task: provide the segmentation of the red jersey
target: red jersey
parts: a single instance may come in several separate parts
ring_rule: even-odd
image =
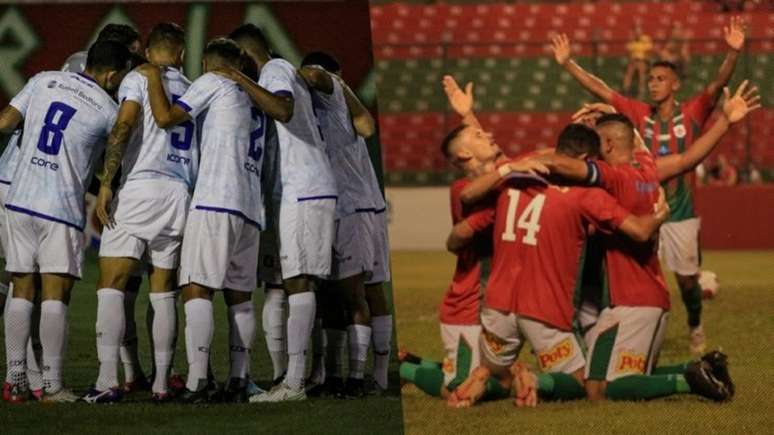
[[[605,237],[605,263],[607,286],[603,294],[603,306],[655,306],[669,311],[670,299],[657,255],[656,242],[637,243],[620,234],[613,234]],[[634,154],[633,163],[612,166],[602,161],[592,162],[593,167],[597,170],[596,183],[616,198],[620,205],[636,215],[651,214],[659,195],[659,183],[654,159],[648,152],[640,151]]]
[[[456,267],[452,281],[439,307],[440,321],[445,324],[460,325],[472,325],[479,324],[481,281],[481,259],[491,256],[491,236],[479,225],[471,221],[473,228],[482,233],[476,235],[473,242],[457,254]],[[451,210],[453,224],[457,224],[477,211],[483,208],[488,208],[486,200],[474,207],[464,207],[460,198],[461,193],[470,181],[466,178],[456,180],[451,186],[450,191]]]
[[[705,90],[683,103],[677,105],[672,117],[665,121],[660,118],[655,107],[640,101],[624,97],[620,94],[614,93],[611,103],[620,112],[628,117],[639,131],[643,139],[654,155],[659,156],[682,153],[693,141],[698,136],[714,107],[714,98]],[[689,171],[664,183],[668,201],[671,211],[670,221],[680,221],[695,217],[692,190],[694,186],[693,172]]]
[[[491,277],[486,291],[488,307],[516,313],[545,323],[562,330],[571,331],[574,314],[574,298],[579,289],[588,224],[607,232],[615,230],[630,213],[618,205],[614,198],[601,189],[591,188],[549,186],[538,182],[513,180],[505,184],[500,190],[494,216],[494,252]]]

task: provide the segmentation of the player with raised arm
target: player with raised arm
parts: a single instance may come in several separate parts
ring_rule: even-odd
[[[379,251],[387,246],[381,242],[381,219],[386,207],[368,152],[364,138],[375,134],[375,121],[340,77],[341,67],[336,59],[324,52],[312,52],[304,57],[299,73],[314,90],[313,98],[320,116],[322,131],[328,145],[326,149],[338,185],[339,197],[336,208],[336,231],[332,271],[332,284],[335,291],[343,293],[344,305],[321,301],[321,305],[337,305],[331,309],[346,310],[349,315],[346,329],[349,340],[350,371],[345,390],[346,396],[357,397],[365,394],[363,379],[369,344],[373,336],[375,363],[375,379],[377,388],[384,391],[387,387],[387,375],[392,329],[392,321],[381,286],[371,286],[372,294],[368,298],[366,283],[379,284],[389,278],[387,254]],[[335,359],[339,349],[332,348],[333,369],[340,365]],[[327,338],[332,342],[341,336],[337,331]],[[383,270],[375,270],[378,263]]]
[[[84,73],[44,72],[33,77],[0,116],[0,131],[11,132],[23,121],[25,131],[17,167],[6,203],[9,240],[7,270],[13,274],[14,292],[6,314],[6,352],[11,385],[10,401],[23,401],[27,398],[26,356],[35,290],[34,273],[40,272],[42,280],[40,333],[43,361],[44,401],[73,401],[78,398],[63,387],[61,373],[67,334],[67,306],[73,283],[80,278],[83,255],[84,197],[94,161],[102,149],[116,118],[117,108],[108,93],[118,87],[129,67],[130,54],[126,47],[116,42],[102,41],[91,45]]]
[[[203,53],[203,68],[206,73],[192,83],[186,92],[171,105],[162,86],[160,68],[147,64],[138,70],[148,77],[148,89],[153,117],[160,128],[169,128],[193,121],[201,114],[200,164],[183,239],[179,276],[186,316],[186,343],[189,366],[187,385],[181,400],[188,403],[201,403],[209,400],[207,371],[214,324],[212,300],[214,291],[222,290],[227,305],[230,330],[230,372],[225,391],[226,399],[232,401],[245,401],[250,350],[255,333],[255,314],[251,296],[256,285],[259,233],[264,221],[260,177],[262,162],[266,116],[232,80],[213,71],[241,68],[242,51],[234,41],[222,37],[209,42]]]
[[[261,71],[258,85],[242,74],[236,74],[234,78],[258,105],[269,101],[276,109],[266,114],[276,120],[281,197],[275,216],[269,217],[277,223],[279,258],[272,263],[281,269],[282,286],[288,296],[287,345],[288,363],[286,378],[268,393],[250,397],[253,402],[271,402],[306,399],[304,381],[306,365],[306,355],[315,318],[316,304],[315,290],[320,280],[330,275],[335,227],[334,223],[337,194],[336,184],[326,152],[326,146],[312,101],[310,89],[291,64],[283,59],[270,59],[268,46],[260,30],[252,24],[246,24],[230,34],[255,61]],[[285,298],[275,298],[272,303],[282,304]],[[274,338],[267,335],[267,340]]]
[[[176,301],[176,275],[186,218],[198,167],[198,146],[194,122],[188,121],[175,128],[162,129],[157,126],[151,110],[146,77],[134,70],[126,76],[118,91],[120,105],[117,120],[108,140],[95,214],[105,227],[101,240],[97,297],[98,301],[96,328],[100,371],[96,384],[82,399],[90,403],[110,403],[121,399],[117,376],[120,346],[125,330],[124,303],[125,289],[132,272],[146,256],[152,266],[150,274],[150,302],[154,310],[151,332],[156,370],[152,388],[153,401],[163,402],[171,398],[167,383],[172,358],[177,326]],[[149,61],[163,70],[161,78],[166,93],[175,100],[185,93],[191,83],[180,71],[185,43],[185,31],[175,23],[160,23],[153,28],[149,36],[147,53]],[[114,201],[112,185],[118,168],[122,167],[122,182]]]
[[[690,148],[711,112],[720,93],[732,76],[741,50],[745,43],[744,25],[741,17],[732,17],[728,26],[724,28],[725,41],[730,49],[715,78],[698,94],[683,103],[677,101],[676,96],[681,84],[677,68],[672,63],[662,61],[654,63],[649,70],[648,87],[653,105],[625,97],[615,91],[598,78],[581,68],[572,58],[571,45],[566,35],[558,35],[552,38],[552,47],[556,61],[586,89],[631,119],[653,153],[659,156],[681,153]],[[702,290],[698,282],[700,257],[698,238],[700,222],[695,214],[692,195],[692,173],[684,173],[664,185],[672,213],[670,222],[664,225],[660,232],[661,241],[659,245],[660,253],[669,268],[674,271],[688,315],[688,323],[690,331],[690,348],[693,353],[704,352],[706,338],[701,324]]]

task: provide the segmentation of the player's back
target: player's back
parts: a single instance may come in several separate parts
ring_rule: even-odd
[[[196,80],[177,103],[188,110],[194,118],[202,113],[199,168],[191,208],[226,212],[239,215],[261,227],[264,219],[261,186],[261,172],[265,136],[266,118],[265,114],[253,106],[249,97],[235,82],[214,73],[207,73]]]
[[[84,197],[86,184],[92,172],[94,162],[104,147],[105,141],[115,120],[117,108],[110,96],[91,78],[82,74],[59,72],[44,72],[35,76],[11,102],[24,116],[24,132],[19,160],[7,201],[7,208],[22,212],[36,213],[72,226],[82,229],[85,223],[84,210]]]
[[[276,122],[278,138],[283,199],[295,202],[310,199],[335,198],[337,194],[336,185],[326,151],[326,146],[314,109],[309,88],[290,63],[282,59],[272,59],[261,68],[259,84],[270,92],[282,95],[292,95],[294,102],[292,119],[288,123]]]
[[[199,146],[195,129],[195,120],[187,121],[166,130],[158,127],[152,114],[147,88],[147,80],[143,75],[136,72],[130,72],[123,80],[118,92],[119,102],[134,101],[141,106],[140,119],[133,132],[122,163],[123,183],[135,180],[160,180],[182,182],[193,190],[199,165]],[[162,83],[167,95],[173,102],[181,97],[191,85],[190,81],[177,69],[170,67],[162,67]]]
[[[317,109],[323,135],[326,139],[326,150],[336,181],[338,193],[337,210],[337,217],[345,216],[356,212],[369,210],[378,211],[384,209],[385,204],[368,151],[365,141],[355,130],[345,99],[343,87],[338,80],[333,79],[333,92],[329,95],[319,91],[312,92],[313,103]]]
[[[638,306],[656,306],[669,309],[669,298],[657,255],[655,240],[642,243],[635,242],[620,234],[612,234],[604,238],[608,286],[610,290],[610,304],[615,305]],[[607,191],[625,208],[635,215],[643,215],[652,213],[654,204],[658,201],[659,191],[659,182],[654,159],[649,153],[640,151],[634,153],[634,159],[631,163],[612,166],[602,162],[595,164],[599,170],[599,185]]]

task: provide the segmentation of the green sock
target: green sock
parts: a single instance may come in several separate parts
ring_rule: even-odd
[[[562,401],[582,399],[586,397],[586,392],[584,387],[571,375],[563,373],[541,373],[537,375],[538,383],[538,394],[541,400],[553,400]]]
[[[688,325],[693,328],[699,326],[701,322],[702,302],[702,290],[697,281],[696,285],[689,289],[685,290],[681,289],[681,294],[687,313]]]
[[[495,400],[508,398],[510,395],[510,391],[502,386],[498,380],[494,377],[490,377],[487,381],[485,387],[485,391],[482,397],[482,400]]]
[[[440,369],[444,365],[440,362],[422,358],[420,361],[419,365],[420,367],[429,368],[433,369],[434,368]]]
[[[470,373],[472,361],[472,352],[471,348],[461,335],[458,342],[457,354],[456,357],[455,378],[451,381],[447,387],[450,390],[454,390],[467,379]]]
[[[691,362],[680,363],[680,364],[665,366],[658,366],[652,369],[651,374],[652,375],[680,374],[684,374],[688,367]]]
[[[689,393],[690,389],[683,375],[675,374],[668,375],[631,375],[617,379],[607,384],[606,395],[609,400],[647,400],[671,395],[681,393]]]
[[[399,371],[401,378],[413,384],[426,393],[432,396],[440,397],[444,381],[444,373],[439,367],[433,368],[425,367],[415,364],[403,362],[400,366]]]

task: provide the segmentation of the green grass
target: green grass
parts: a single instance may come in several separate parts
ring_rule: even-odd
[[[0,401],[0,433],[79,433],[83,434],[126,433],[199,433],[250,432],[283,434],[300,433],[343,434],[377,433],[394,434],[402,432],[401,403],[396,389],[387,396],[353,400],[317,399],[296,403],[190,406],[174,404],[157,406],[149,402],[149,393],[136,393],[126,398],[125,403],[99,406],[78,403],[72,404],[43,405],[36,402],[13,406]],[[95,257],[91,252],[87,257],[83,280],[76,284],[71,302],[69,347],[64,371],[65,383],[77,392],[83,392],[96,380],[97,366],[94,325],[96,318],[96,295],[95,290],[97,271]],[[221,383],[228,374],[228,324],[222,296],[218,295],[215,300],[216,327],[212,355],[212,361],[216,376]],[[272,376],[271,366],[261,330],[260,309],[263,294],[258,290],[255,299],[258,317],[258,333],[252,357],[252,372],[259,385],[266,387]],[[144,371],[149,371],[150,359],[144,315],[148,301],[147,290],[144,286],[137,301],[138,334]],[[175,366],[179,373],[187,373],[184,347],[182,309],[179,304],[180,329]],[[3,345],[0,354],[0,370],[5,373],[5,350]],[[397,366],[393,365],[391,373],[391,383],[397,386]]]
[[[404,386],[402,392],[406,434],[457,433],[460,427],[481,434],[514,433],[688,433],[692,434],[727,433],[771,433],[774,421],[774,379],[772,375],[774,347],[774,251],[746,252],[715,251],[704,253],[704,268],[716,272],[722,284],[718,297],[705,303],[703,319],[709,347],[721,347],[729,356],[731,374],[737,386],[734,401],[719,405],[688,395],[637,403],[607,402],[544,403],[533,409],[515,409],[509,401],[485,403],[469,410],[448,409],[443,401],[427,396],[413,386]],[[440,360],[444,356],[438,330],[437,306],[453,272],[454,259],[450,254],[439,252],[393,252],[392,257],[399,345],[415,353]],[[689,359],[685,312],[674,283],[669,277],[673,307],[660,360],[663,365]],[[520,358],[535,367],[534,359],[526,349]]]

